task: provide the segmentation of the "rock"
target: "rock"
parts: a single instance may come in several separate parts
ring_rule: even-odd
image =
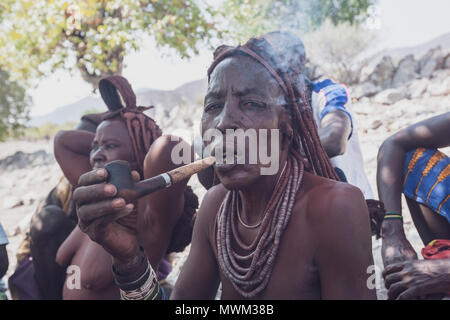
[[[383,123],[381,120],[377,120],[373,121],[371,125],[371,129],[374,130],[378,129]]]
[[[450,78],[448,78],[440,82],[439,80],[432,81],[428,87],[428,92],[433,96],[437,96],[450,94]]]
[[[18,207],[24,205],[24,201],[21,199],[17,197],[11,196],[12,197],[8,197],[3,200],[3,208],[6,209],[10,209]]]
[[[32,192],[29,192],[23,196],[23,200],[24,204],[29,205],[33,204],[35,201],[39,199],[39,197],[35,192],[31,191]],[[44,180],[46,179],[40,178]]]
[[[406,91],[401,88],[390,88],[392,89],[387,89],[382,91],[375,96],[374,99],[375,102],[382,104],[390,105],[395,103],[400,100],[406,98],[406,93],[404,92]]]
[[[442,70],[438,70],[433,73],[432,77],[433,81],[434,79],[443,81],[444,80],[450,77],[450,69],[440,69]]]
[[[372,73],[368,76],[368,80],[376,86],[380,87],[384,89],[388,88],[391,84],[395,69],[391,56],[384,56],[381,61],[377,64]]]
[[[445,69],[450,69],[450,54],[448,55],[447,55],[445,59],[442,67]]]
[[[418,65],[419,75],[422,77],[428,78],[432,75],[434,71],[439,69],[442,68],[444,61],[444,56],[442,51],[440,47],[436,47],[438,48],[431,49],[418,61]]]
[[[55,163],[54,155],[48,153],[44,150],[39,150],[32,153],[25,153],[21,151],[17,151],[16,153],[3,159],[0,159],[0,171],[8,171],[18,169],[23,169],[29,167],[34,167],[49,164]]]
[[[412,54],[403,58],[399,63],[392,80],[392,86],[394,87],[398,87],[416,78],[417,77],[416,68],[417,63],[416,62],[413,55]]]
[[[381,88],[374,85],[373,83],[369,82],[366,82],[359,84],[351,88],[351,97],[354,98],[358,99],[358,100],[364,97],[370,97],[381,91]]]
[[[430,83],[431,82],[427,79],[426,78],[422,79],[415,80],[409,85],[408,89],[409,93],[409,97],[413,99],[421,97],[427,92],[427,89]]]

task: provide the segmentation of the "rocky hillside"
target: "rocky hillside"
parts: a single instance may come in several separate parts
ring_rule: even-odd
[[[136,90],[137,104],[144,106],[155,106],[169,113],[173,106],[187,106],[202,103],[207,84],[205,79],[193,81],[183,85],[173,90],[140,89]],[[47,114],[33,118],[29,123],[29,126],[39,126],[46,123],[61,124],[68,122],[77,122],[83,114],[90,110],[95,110],[102,111],[106,110],[106,106],[101,98],[98,94],[92,94],[74,103],[60,107],[53,111]],[[153,111],[149,111],[149,115],[153,115]]]

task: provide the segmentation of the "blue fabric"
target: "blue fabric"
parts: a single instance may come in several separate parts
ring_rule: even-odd
[[[351,131],[348,138],[349,139],[351,138],[353,131],[353,121],[351,115],[345,107],[348,101],[348,95],[345,87],[341,84],[336,83],[329,79],[327,79],[322,81],[314,83],[313,89],[316,93],[323,92],[325,96],[326,102],[325,106],[320,115],[320,120],[322,120],[325,115],[332,111],[340,110],[347,114],[350,120],[351,124]]]
[[[403,176],[404,182],[403,192],[407,197],[427,206],[437,213],[446,218],[450,224],[450,201],[449,197],[450,191],[450,174],[443,181],[436,183],[440,174],[446,169],[448,172],[450,164],[450,158],[446,156],[439,151],[434,149],[425,149],[421,148],[412,150],[408,152],[405,159]],[[428,173],[424,171],[427,165],[431,168]],[[416,164],[413,163],[414,158],[417,158]],[[412,166],[412,171],[407,168]]]
[[[0,292],[5,292],[7,291],[7,287],[3,280],[1,278],[0,281]]]
[[[0,222],[0,245],[4,245],[9,243],[8,240],[6,233],[1,224]]]

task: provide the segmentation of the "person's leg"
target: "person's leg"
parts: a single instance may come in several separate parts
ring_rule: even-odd
[[[415,226],[425,246],[429,244],[428,243],[435,239],[450,239],[450,225],[446,219],[438,214],[434,212],[429,208],[407,197],[406,198],[409,210]]]
[[[30,233],[31,239],[31,253],[35,270],[35,277],[41,294],[44,299],[62,299],[62,290],[66,276],[65,269],[57,264],[55,260],[57,251],[62,243],[72,231],[76,224],[72,221],[60,207],[52,205],[45,207],[32,218]]]

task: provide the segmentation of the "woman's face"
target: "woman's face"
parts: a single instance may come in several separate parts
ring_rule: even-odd
[[[241,129],[245,131],[252,129],[257,133],[259,149],[261,145],[260,129],[270,130],[280,128],[282,122],[290,121],[287,112],[283,107],[286,103],[282,89],[264,66],[247,56],[233,56],[224,60],[217,65],[211,75],[205,101],[201,125],[203,136],[208,129],[217,130],[221,132],[224,140],[226,131],[230,129],[234,130]],[[215,168],[218,176],[224,186],[229,189],[239,189],[257,182],[261,174],[261,167],[264,167],[259,158],[260,154],[258,149],[258,162],[252,164],[248,162],[250,147],[247,142],[244,150],[238,151],[246,157],[245,164],[216,164]],[[268,147],[269,153],[280,152],[281,140],[274,146],[269,134],[266,141],[262,141]],[[225,155],[228,150],[223,150]],[[209,142],[205,141],[205,147]],[[235,147],[233,152],[237,151]]]
[[[125,123],[119,120],[104,120],[97,128],[95,137],[92,143],[92,146],[90,154],[90,163],[93,169],[103,168],[108,163],[115,160],[124,160],[130,162],[131,167],[134,167],[134,159],[131,141]]]

